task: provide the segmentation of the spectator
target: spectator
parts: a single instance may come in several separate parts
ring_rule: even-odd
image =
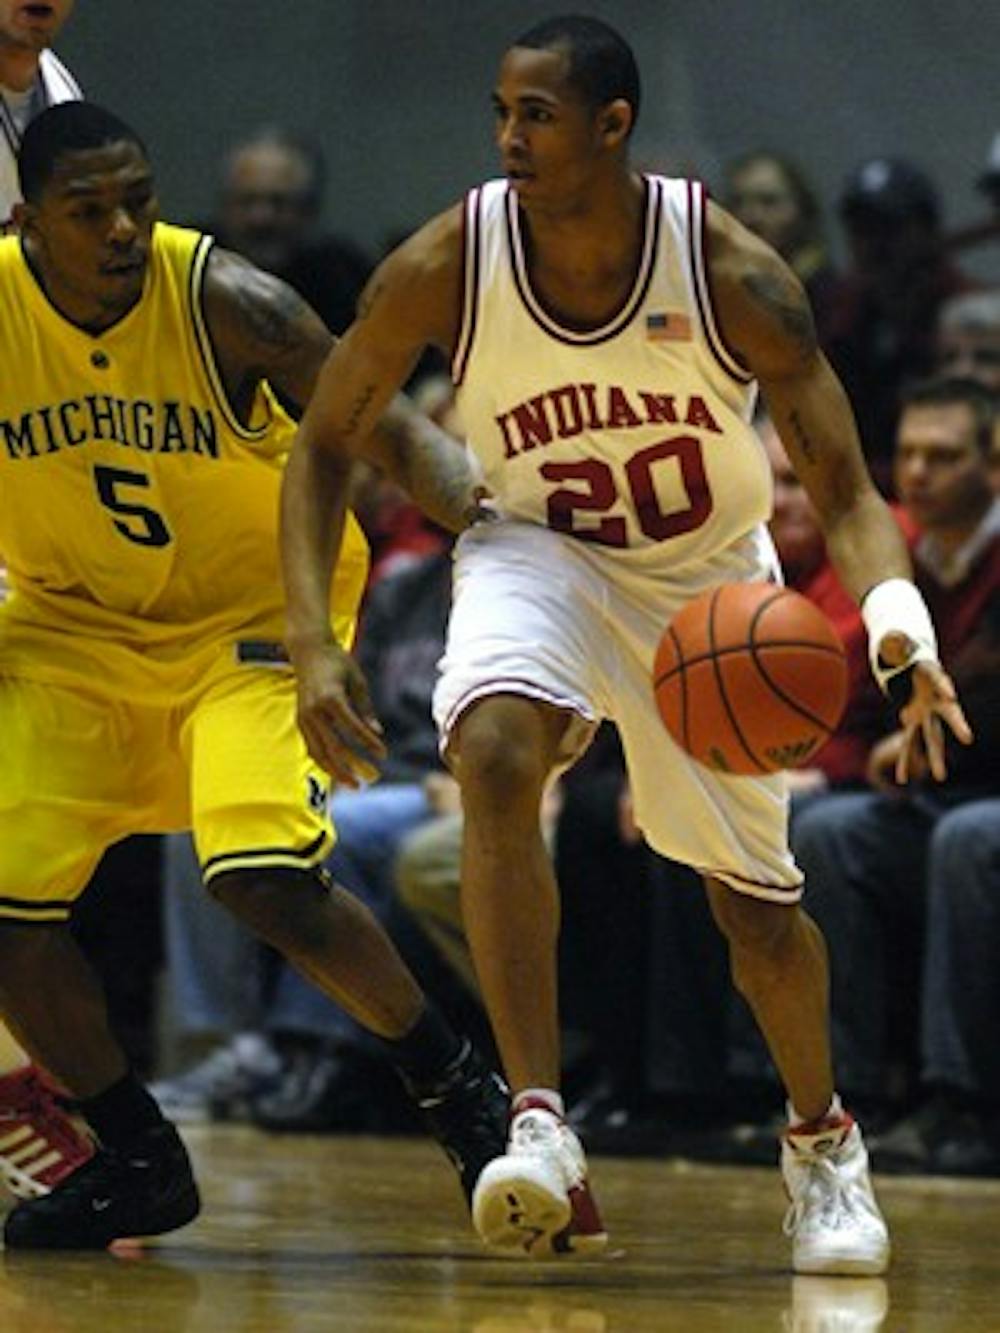
[[[45,6],[31,7],[9,0],[0,0],[0,235],[12,228],[11,212],[20,197],[16,161],[22,135],[29,122],[49,105],[80,99],[83,95],[75,79],[50,48],[72,11],[75,0],[49,0]]]
[[[836,278],[825,241],[818,197],[799,166],[785,155],[755,150],[736,159],[725,168],[723,203],[742,223],[774,248],[790,266],[803,284],[809,297],[821,343],[825,341],[831,300]]]
[[[976,380],[994,393],[1000,393],[1000,290],[991,290],[958,295],[944,304],[939,315],[936,338],[936,370],[939,374]]]
[[[879,156],[861,164],[846,180],[838,205],[850,252],[850,266],[835,289],[826,348],[854,405],[865,452],[876,480],[886,491],[891,488],[891,443],[903,386],[930,373],[934,364],[934,333],[939,309],[948,298],[971,287],[970,280],[949,261],[942,247],[941,206],[937,188],[927,175],[909,161]]]
[[[924,1081],[936,1091],[932,1125],[921,1118],[908,1165],[924,1166],[975,1154],[983,1145],[955,1146],[952,1135],[970,1128],[958,1111],[979,1098],[991,1105],[1000,1097],[995,1031],[998,1006],[995,959],[998,944],[996,867],[984,842],[964,842],[974,811],[996,794],[996,758],[1000,744],[1000,505],[990,489],[987,462],[995,406],[987,392],[970,381],[943,379],[917,386],[907,397],[898,430],[895,471],[901,502],[922,532],[914,551],[917,580],[935,617],[942,656],[962,693],[976,740],[969,750],[950,745],[947,782],[923,781],[904,793],[893,782],[901,735],[895,733],[875,745],[868,764],[873,791],[830,798],[802,812],[793,829],[794,849],[810,884],[810,904],[827,937],[833,962],[832,1007],[835,1039],[854,1100],[891,1108],[900,1100],[891,1078],[912,1077],[906,1061],[919,1062]],[[923,993],[923,1023],[916,1033],[917,995]],[[860,955],[867,959],[864,970],[851,965]],[[996,825],[980,810],[984,830]],[[892,1140],[899,1151],[903,1130]]]
[[[325,186],[325,163],[320,149],[313,142],[278,128],[262,128],[232,148],[223,170],[216,231],[221,244],[245,256],[261,268],[284,279],[310,303],[333,333],[340,333],[353,321],[355,306],[372,264],[356,245],[343,237],[319,233]]]

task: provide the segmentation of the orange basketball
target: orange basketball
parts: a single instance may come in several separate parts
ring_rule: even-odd
[[[671,736],[693,757],[715,771],[749,776],[807,764],[838,724],[846,700],[847,668],[843,644],[830,622],[814,604],[792,590],[769,583],[725,584],[702,594],[681,608],[666,629],[656,652],[653,680],[658,710]]]

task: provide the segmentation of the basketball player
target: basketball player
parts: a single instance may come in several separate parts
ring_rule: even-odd
[[[33,5],[27,0],[0,0],[0,235],[10,228],[12,210],[19,197],[16,155],[26,124],[49,105],[82,97],[82,92],[71,74],[49,48],[72,11],[74,0],[46,0],[45,5]],[[11,1191],[23,1197],[46,1192],[90,1154],[89,1141],[81,1135],[55,1098],[43,1074],[33,1066],[7,1029],[0,1024],[0,1174]],[[0,601],[6,593],[6,576],[0,556]]]
[[[460,783],[465,815],[463,910],[476,968],[515,1099],[507,1152],[483,1171],[474,1194],[474,1221],[484,1240],[513,1253],[594,1252],[606,1243],[580,1145],[563,1120],[555,986],[558,893],[539,833],[539,801],[550,773],[578,755],[601,716],[615,720],[623,736],[637,821],[656,850],[698,868],[730,950],[735,983],[750,1002],[788,1089],[790,1121],[781,1150],[796,1271],[880,1273],[889,1261],[889,1236],[872,1192],[861,1134],[834,1092],[827,1032],[827,972],[822,938],[798,905],[803,884],[787,845],[785,778],[728,778],[698,767],[669,740],[655,713],[649,672],[665,622],[690,597],[718,583],[778,576],[765,526],[771,499],[767,462],[749,424],[757,383],[817,510],[843,582],[863,605],[878,677],[900,691],[909,750],[924,740],[935,772],[942,773],[941,720],[969,740],[895,525],[866,475],[848,402],[817,347],[808,305],[798,282],[774,253],[706,199],[699,183],[641,175],[630,167],[627,147],[641,99],[634,56],[619,35],[598,20],[570,17],[541,22],[506,51],[492,101],[504,174],[422,228],[375,272],[351,327],[324,367],[286,474],[283,543],[289,602],[289,647],[297,668],[301,719],[313,758],[338,776],[378,744],[362,709],[356,668],[325,627],[328,577],[345,511],[339,480],[372,424],[427,342],[451,353],[460,413],[498,512],[458,539],[455,600],[435,705],[448,756]]]
[[[26,129],[18,163],[25,202],[15,209],[21,237],[0,240],[0,541],[9,559],[13,592],[0,611],[0,811],[0,1007],[28,1050],[68,1088],[102,1147],[49,1195],[16,1206],[5,1223],[7,1248],[100,1248],[117,1237],[163,1233],[192,1219],[199,1199],[182,1141],[127,1066],[108,1030],[102,994],[65,927],[70,909],[106,847],[128,832],[193,828],[207,886],[227,907],[379,1037],[470,1190],[480,1167],[504,1147],[506,1102],[502,1086],[427,1002],[377,923],[358,902],[325,882],[318,868],[332,845],[325,776],[309,760],[295,722],[295,690],[282,643],[284,620],[276,537],[280,477],[294,427],[275,399],[304,403],[333,339],[292,289],[192,232],[158,224],[151,168],[135,132],[104,109],[78,101],[47,110]],[[412,442],[404,471],[425,505],[435,491],[439,520],[459,526],[472,489],[462,452],[414,414],[383,438],[375,455],[389,461],[403,430]],[[348,646],[367,569],[367,548],[353,519],[348,519],[333,588],[333,633]]]

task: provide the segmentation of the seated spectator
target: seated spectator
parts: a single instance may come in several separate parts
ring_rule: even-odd
[[[936,332],[936,374],[975,380],[994,393],[1000,393],[1000,289],[962,294],[949,300],[941,307]]]
[[[916,386],[906,397],[897,435],[895,479],[902,504],[922,532],[914,548],[915,576],[935,619],[942,659],[954,679],[977,739],[968,749],[948,741],[948,780],[938,783],[928,775],[902,791],[893,781],[902,733],[894,733],[876,744],[869,759],[870,792],[831,797],[803,811],[793,827],[792,845],[807,877],[809,907],[823,929],[831,952],[834,1043],[853,1102],[891,1109],[910,1089],[914,1063],[935,1091],[937,1135],[910,1134],[920,1145],[907,1164],[919,1168],[975,1156],[983,1145],[955,1145],[954,1136],[970,1128],[959,1112],[978,1099],[996,1119],[1000,1071],[994,1034],[998,1013],[995,966],[1000,888],[984,842],[957,857],[954,850],[967,832],[973,803],[996,802],[996,757],[1000,748],[1000,504],[991,491],[987,466],[995,409],[990,395],[971,381],[942,379]],[[982,970],[985,937],[992,939],[986,974]],[[917,1027],[922,992],[924,1021]],[[975,975],[964,964],[978,962]]]
[[[790,266],[803,284],[812,306],[821,343],[825,340],[831,298],[836,278],[824,238],[819,200],[800,167],[784,155],[763,151],[755,151],[743,155],[728,164],[724,171],[723,203],[741,223],[774,248]]]
[[[880,156],[862,163],[848,178],[840,195],[839,210],[850,252],[850,265],[835,287],[825,347],[853,403],[865,452],[875,479],[887,493],[892,486],[891,447],[901,391],[906,384],[932,373],[935,357],[934,334],[939,308],[951,297],[974,286],[948,258],[943,247],[940,198],[936,186],[919,168],[904,160]]]
[[[314,142],[278,128],[261,128],[232,148],[223,168],[217,218],[207,229],[215,232],[221,244],[288,282],[310,303],[333,333],[342,333],[353,320],[357,301],[372,268],[370,261],[360,248],[346,238],[320,232],[326,172],[322,153]]]

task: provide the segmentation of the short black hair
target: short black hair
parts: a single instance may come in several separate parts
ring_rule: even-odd
[[[968,407],[973,418],[977,446],[984,457],[989,455],[992,446],[993,428],[1000,404],[997,396],[977,380],[959,376],[936,376],[910,385],[903,391],[900,416],[908,408],[962,405]]]
[[[630,47],[615,29],[598,19],[580,15],[566,15],[547,19],[533,26],[514,41],[511,46],[537,50],[564,49],[569,60],[569,81],[594,110],[619,98],[628,102],[632,109],[632,129],[638,118],[641,102],[641,84],[637,63]]]
[[[21,194],[28,203],[38,203],[54,172],[56,162],[62,154],[95,149],[123,141],[135,144],[144,157],[148,158],[146,147],[138,133],[116,115],[95,103],[72,101],[50,107],[29,123],[24,133],[18,157],[18,172]]]

